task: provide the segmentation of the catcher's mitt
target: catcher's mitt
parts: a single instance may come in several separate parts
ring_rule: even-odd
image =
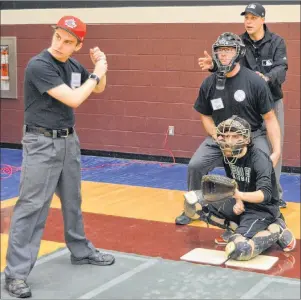
[[[208,202],[217,202],[225,200],[231,198],[234,194],[237,187],[237,184],[235,180],[224,176],[218,175],[206,175],[202,177],[201,186],[202,193],[203,195],[203,199]]]

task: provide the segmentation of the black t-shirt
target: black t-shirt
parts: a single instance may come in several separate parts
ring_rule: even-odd
[[[75,121],[73,108],[69,107],[58,100],[50,96],[47,92],[49,90],[60,85],[65,84],[73,88],[79,87],[82,84],[88,79],[89,73],[77,60],[70,58],[65,62],[61,62],[57,60],[46,50],[45,50],[30,60],[25,70],[24,89],[25,117],[25,125],[42,127],[52,129],[59,129],[68,128],[74,126]]]
[[[242,66],[240,70],[235,76],[226,79],[224,90],[216,90],[216,72],[204,80],[200,88],[198,97],[193,107],[200,113],[212,117],[216,126],[221,122],[229,118],[233,115],[237,115],[249,122],[251,126],[252,132],[260,128],[263,122],[262,115],[270,111],[274,107],[274,102],[267,83],[254,72]]]
[[[271,161],[268,155],[254,146],[250,146],[245,156],[237,160],[235,164],[228,164],[224,162],[224,165],[227,176],[236,180],[240,192],[252,192],[260,190],[264,193],[264,201],[259,204],[244,202],[246,211],[250,210],[253,211],[267,211],[275,217],[279,216],[279,208],[278,204],[279,200],[279,196],[274,169]]]

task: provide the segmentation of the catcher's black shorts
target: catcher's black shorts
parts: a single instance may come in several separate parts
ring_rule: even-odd
[[[236,203],[236,199],[230,199],[225,202],[227,203],[219,204],[210,204],[207,206],[209,211],[214,215],[220,218],[224,218],[228,221],[234,221],[238,226],[235,232],[240,234],[247,238],[252,238],[256,234],[261,231],[266,230],[268,226],[276,221],[276,218],[267,212],[261,211],[257,211],[247,210],[242,214],[238,216],[233,211],[233,207]]]

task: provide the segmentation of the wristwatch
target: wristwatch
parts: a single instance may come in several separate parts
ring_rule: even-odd
[[[89,80],[90,78],[96,80],[97,84],[98,85],[100,81],[100,79],[96,74],[92,73],[89,75]]]

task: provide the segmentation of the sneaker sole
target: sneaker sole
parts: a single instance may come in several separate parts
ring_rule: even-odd
[[[215,243],[218,245],[226,245],[229,244],[225,241],[220,241],[216,239],[215,238]]]
[[[76,265],[83,265],[88,264],[100,266],[105,266],[112,265],[115,261],[115,259],[109,262],[97,262],[93,260],[87,259],[82,259],[84,260],[75,261],[71,261],[71,264]]]
[[[296,239],[294,238],[292,247],[287,247],[282,250],[285,252],[290,252],[294,250],[296,246]]]
[[[30,292],[24,293],[20,295],[15,294],[6,289],[6,290],[11,297],[20,298],[28,298],[32,297],[32,293]]]

